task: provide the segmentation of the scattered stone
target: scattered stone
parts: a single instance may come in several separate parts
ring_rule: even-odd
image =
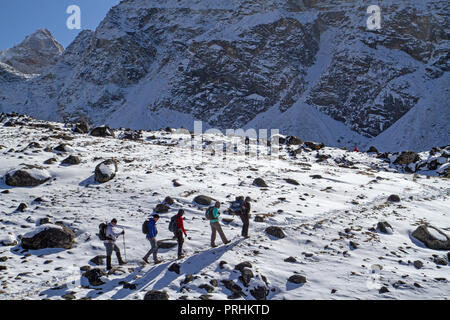
[[[379,289],[379,293],[381,294],[385,293],[390,292],[388,288],[384,286],[383,286]]]
[[[399,196],[394,194],[393,194],[389,196],[387,200],[387,201],[394,202],[399,202],[401,201]]]
[[[214,287],[210,286],[212,285],[205,284],[203,284],[198,287],[201,289],[205,289],[208,293],[212,293],[214,291]]]
[[[95,181],[100,183],[104,183],[113,179],[115,176],[118,170],[118,164],[116,160],[112,159],[108,159],[97,165],[95,169]]]
[[[59,161],[55,158],[50,158],[46,160],[45,159],[44,164],[50,165],[48,164],[52,164],[57,162]]]
[[[24,212],[27,207],[28,207],[25,203],[21,203],[16,210],[16,211],[20,212]]]
[[[251,280],[254,276],[253,271],[248,268],[243,268],[245,269],[241,270],[241,275],[239,278],[239,279],[244,285],[244,286],[248,287],[248,284],[249,286]]]
[[[100,126],[102,127],[97,127],[91,130],[90,135],[97,137],[115,137],[113,130],[112,130],[107,126]]]
[[[0,258],[0,262],[4,262],[8,260],[8,257],[7,256],[3,256],[1,257]]]
[[[253,181],[253,185],[260,187],[268,187],[268,186],[265,181],[261,178],[257,178]]]
[[[383,233],[389,234],[393,232],[393,228],[389,223],[384,221],[385,222],[378,222],[377,227],[376,229]]]
[[[205,205],[209,206],[210,205],[212,201],[216,201],[214,199],[208,196],[203,195],[199,195],[194,198],[194,202],[200,205]]]
[[[194,278],[192,274],[188,274],[184,277],[186,278],[181,282],[184,284],[186,284],[192,281],[193,281]]]
[[[218,280],[216,279],[212,279],[211,281],[210,279],[210,284],[215,287],[219,286],[218,285]]]
[[[264,286],[258,286],[251,290],[250,289],[250,294],[257,300],[266,300],[267,296],[268,296],[269,290]]]
[[[293,136],[287,136],[286,139],[285,143],[288,145],[301,145],[303,143],[301,139],[299,137]]]
[[[306,277],[301,275],[293,275],[287,280],[290,282],[297,284],[303,284],[307,282]]]
[[[220,269],[223,269],[225,264],[229,264],[225,261],[220,261],[219,264]]]
[[[377,153],[377,154],[379,153],[377,149],[373,146],[371,146],[367,151],[367,153]]]
[[[413,237],[425,244],[425,246],[431,249],[438,250],[450,250],[450,238],[444,233],[440,230],[432,226],[420,225],[412,234]],[[429,231],[428,228],[434,229],[438,233],[443,237],[440,239],[435,238]]]
[[[104,283],[101,279],[102,276],[106,276],[106,273],[102,270],[98,268],[94,268],[89,270],[84,273],[83,272],[83,276],[87,278],[89,282],[92,286],[100,286],[104,284]]]
[[[235,270],[239,270],[241,272],[246,268],[252,268],[252,264],[250,262],[246,261],[245,262],[239,263],[239,264],[235,266]]]
[[[304,145],[313,150],[316,150],[317,151],[325,147],[325,146],[322,142],[321,144],[317,144],[313,142],[306,141],[305,143],[304,141]]]
[[[46,217],[45,218],[41,218],[39,221],[39,226],[42,225],[46,224],[50,224],[50,219]]]
[[[89,132],[89,124],[85,121],[84,120],[75,124],[75,125],[73,129],[74,134],[75,133],[86,134]]]
[[[417,260],[413,262],[414,267],[418,269],[421,269],[423,266],[423,262],[419,260]]]
[[[297,262],[296,258],[295,258],[291,256],[283,260],[286,262],[294,263]]]
[[[349,243],[350,249],[354,250],[358,248],[359,244],[353,241],[350,241]]]
[[[51,179],[51,175],[44,168],[36,166],[29,165],[25,165],[20,169],[11,171],[6,174],[5,179],[5,183],[10,186],[21,187],[32,187],[40,185],[46,182]]]
[[[221,281],[227,289],[234,293],[235,294],[240,296],[242,292],[242,288],[237,284],[234,281],[230,280],[221,280]]]
[[[72,293],[68,293],[70,294],[66,294],[62,296],[63,299],[68,300],[75,300],[76,298],[76,296]]]
[[[299,185],[300,185],[296,180],[289,178],[285,178],[287,179],[284,179],[287,183],[298,186]]]
[[[446,259],[443,257],[434,257],[433,261],[438,265],[442,265],[446,266],[448,264]]]
[[[262,215],[255,215],[254,221],[257,222],[263,222],[265,221],[265,217]]]
[[[394,164],[408,165],[408,164],[420,161],[420,158],[418,154],[414,152],[410,151],[404,151],[406,152],[402,152],[398,158],[394,161]]]
[[[285,238],[286,236],[281,228],[277,226],[271,226],[265,229],[265,230],[268,234],[273,236],[277,238]]]
[[[61,164],[66,165],[77,165],[81,163],[81,159],[79,157],[72,155],[69,156],[61,162]]]
[[[36,250],[48,248],[61,248],[70,249],[73,244],[75,239],[75,235],[73,231],[66,227],[59,226],[46,224],[47,225],[40,226],[34,231],[30,233],[26,234],[22,237],[22,244],[21,244],[24,249],[31,249]]]
[[[106,259],[106,256],[104,255],[99,255],[95,257],[90,260],[90,262],[96,265],[103,265],[104,263],[104,259]]]
[[[159,204],[155,207],[154,212],[157,213],[165,213],[169,212],[170,208],[170,207],[164,204]]]
[[[169,300],[169,296],[166,291],[151,290],[147,292],[144,297],[144,300]]]
[[[174,263],[167,269],[170,271],[174,272],[178,274],[180,274],[180,265],[178,263]]]
[[[174,200],[169,196],[167,196],[164,200],[164,204],[171,205],[175,204],[174,203]]]

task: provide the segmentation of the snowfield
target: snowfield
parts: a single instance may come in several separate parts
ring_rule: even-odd
[[[71,133],[72,126],[20,117],[21,124],[11,127],[3,126],[7,119],[0,120],[0,178],[24,164],[44,166],[52,178],[48,182],[33,188],[10,187],[2,179],[0,183],[0,299],[142,299],[149,290],[165,291],[171,299],[256,299],[252,292],[258,287],[267,289],[267,299],[450,299],[448,252],[429,249],[410,234],[420,225],[427,223],[450,235],[450,180],[437,175],[436,171],[425,171],[418,174],[400,173],[386,162],[372,154],[326,147],[318,151],[303,151],[292,157],[285,145],[281,145],[279,157],[238,153],[220,155],[218,151],[192,150],[180,143],[189,134],[171,134],[166,130],[142,132],[142,140],[135,141],[113,138],[104,138]],[[185,258],[176,261],[176,248],[160,249],[158,257],[164,260],[160,265],[141,265],[141,259],[150,247],[141,230],[141,224],[168,195],[174,200],[168,213],[160,213],[158,240],[173,241],[168,226],[171,217],[181,208],[185,209],[185,226],[189,239],[185,239],[184,250]],[[106,253],[103,244],[97,237],[98,225],[117,217],[119,227],[125,229],[125,240],[121,236],[117,243],[129,263],[102,277],[103,285],[94,286],[82,275],[87,267],[105,269],[105,265],[96,266],[90,259]],[[42,218],[48,218],[50,223],[62,222],[76,232],[75,245],[70,249],[24,250],[20,245],[21,235],[37,233]],[[192,200],[199,195],[209,196],[221,202],[221,225],[231,244],[225,246],[217,239],[218,248],[210,248],[210,227],[204,216],[205,206],[198,205]],[[225,212],[231,200],[240,195],[249,195],[252,199],[249,239],[240,237],[242,223],[239,218]],[[95,183],[93,171],[96,165],[111,157],[118,161],[119,169],[114,179],[104,184]],[[51,150],[62,143],[69,145],[72,154],[81,158],[81,164],[68,166],[60,164],[69,154]],[[235,266],[246,261],[250,263],[253,276],[245,287]],[[207,148],[229,139],[220,135],[204,135],[203,146]],[[223,283],[230,279],[242,288],[240,297],[236,297]],[[284,239],[275,237],[264,231],[271,226],[281,227],[285,235]],[[377,223],[386,221],[392,226],[393,233],[383,233],[377,229]],[[298,284],[287,280],[294,275],[304,276],[307,282]],[[253,184],[254,178],[263,178],[269,187],[261,188]],[[401,202],[386,201],[392,193],[400,196]],[[175,263],[179,264],[180,274],[168,269]],[[57,161],[52,164],[43,163],[53,156]],[[35,141],[40,147],[24,148]],[[27,205],[24,210],[16,210],[22,202]],[[297,180],[298,185],[290,183],[285,179]],[[113,254],[113,267],[119,267]],[[436,263],[438,257],[447,264]],[[424,265],[420,268],[416,267],[418,260]],[[430,229],[443,241],[443,236]],[[251,139],[250,150],[256,147]]]

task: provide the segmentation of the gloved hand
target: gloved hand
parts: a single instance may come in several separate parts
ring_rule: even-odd
[[[123,236],[125,234],[125,230],[123,230],[122,232]]]
[[[187,237],[188,240],[192,240],[192,238],[191,237]]]

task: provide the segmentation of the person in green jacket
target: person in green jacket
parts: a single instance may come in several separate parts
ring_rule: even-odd
[[[221,238],[223,243],[226,244],[230,243],[230,242],[226,237],[222,229],[218,219],[220,215],[219,209],[220,207],[220,202],[216,202],[212,212],[214,218],[210,220],[210,224],[212,232],[211,239],[211,247],[216,247],[215,241],[216,237],[216,233],[218,232]]]

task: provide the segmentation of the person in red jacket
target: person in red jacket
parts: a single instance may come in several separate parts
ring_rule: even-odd
[[[359,152],[358,148],[356,146],[353,151],[355,152]]]
[[[178,211],[176,223],[177,225],[177,229],[175,233],[176,239],[177,237],[178,247],[178,259],[180,259],[184,257],[182,253],[182,249],[184,241],[183,235],[184,233],[184,236],[187,236],[186,232],[184,228],[184,224],[183,219],[184,211],[185,210],[181,209]]]

